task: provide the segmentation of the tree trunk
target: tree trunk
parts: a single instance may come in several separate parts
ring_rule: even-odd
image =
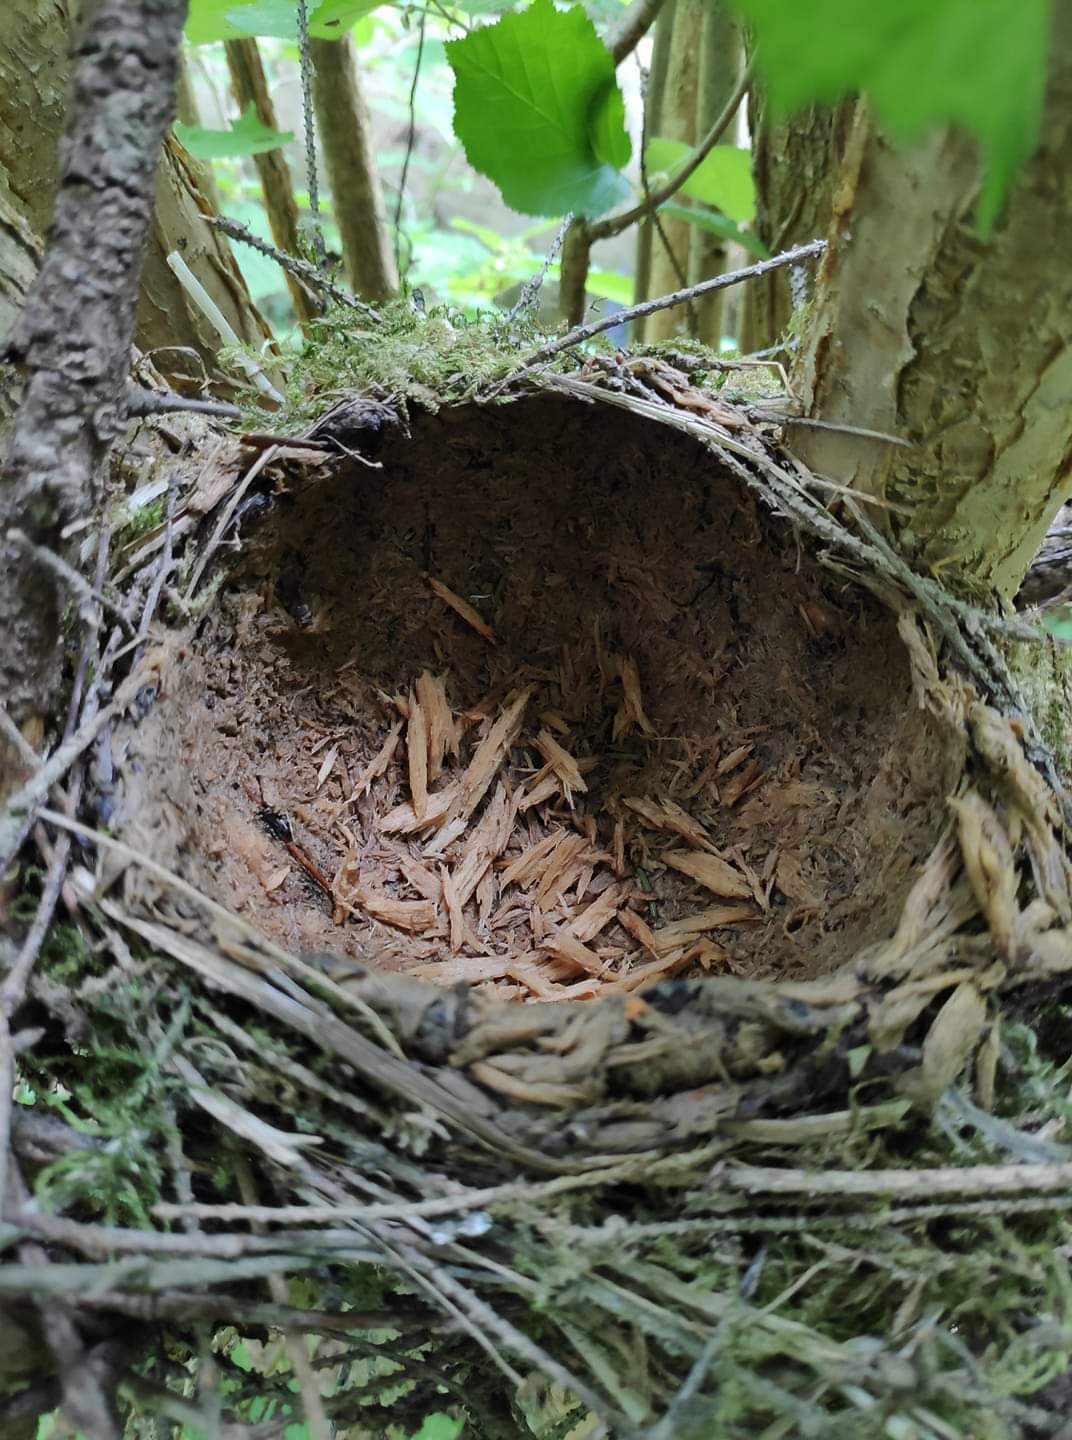
[[[821,430],[800,432],[799,448],[811,468],[897,504],[883,513],[900,546],[921,568],[1013,595],[1072,480],[1072,324],[1072,273],[1066,260],[1072,225],[1072,7],[1057,6],[1042,138],[989,238],[979,237],[974,216],[979,174],[975,148],[960,134],[935,134],[909,151],[889,145],[864,105],[858,108],[839,170],[829,241],[801,359],[802,397],[807,413],[830,421],[877,430],[908,441],[907,448]]]
[[[254,156],[263,191],[265,208],[276,248],[290,255],[301,256],[298,231],[298,215],[289,168],[281,148]],[[275,110],[270,96],[257,40],[252,38],[227,41],[225,47],[234,96],[241,110],[252,103],[261,122],[271,129],[278,129]],[[319,311],[303,286],[287,272],[286,281],[299,323],[304,327]]]
[[[72,524],[85,518],[102,460],[126,421],[121,395],[130,361],[134,319],[122,300],[136,292],[151,211],[154,178],[161,141],[173,115],[180,40],[186,0],[140,0],[125,13],[122,0],[94,0],[86,5],[76,27],[76,57],[59,156],[60,181],[45,256],[27,303],[6,343],[6,357],[23,367],[26,379],[5,460],[0,499],[0,536],[4,557],[0,573],[0,620],[8,637],[0,656],[0,687],[16,721],[46,712],[59,678],[61,617],[71,595],[57,583],[55,562],[43,563],[44,550],[68,564],[73,557]]]
[[[253,303],[227,239],[209,223],[211,208],[198,189],[189,153],[171,134],[165,140],[158,172],[152,223],[138,299],[136,341],[141,350],[152,354],[157,367],[174,382],[181,380],[199,385],[215,372],[218,379],[216,357],[225,342],[180,283],[166,261],[169,254],[177,250],[215,302],[242,343],[258,350],[272,338],[272,331]],[[195,351],[193,356],[181,353],[183,349]]]
[[[697,39],[703,32],[705,0],[676,0],[673,15],[673,28],[665,89],[662,98],[658,137],[682,142],[691,147],[698,139],[697,110],[701,49]],[[689,244],[692,227],[685,221],[661,217],[653,235],[649,285],[651,295],[668,294],[688,283]],[[644,332],[645,340],[652,341],[665,340],[680,332],[686,323],[692,325],[693,314],[679,306],[649,316]]]
[[[696,130],[696,139],[706,134],[724,109],[737,83],[741,60],[740,33],[726,3],[709,4],[704,11],[701,31]],[[727,267],[727,243],[723,238],[692,225],[688,230],[688,284],[695,284],[724,272]],[[721,291],[713,291],[694,302],[697,320],[697,337],[716,351],[720,348],[726,295]],[[723,143],[733,144],[735,138],[732,125]]]
[[[372,303],[387,300],[398,291],[399,280],[388,239],[382,187],[372,147],[369,118],[352,40],[348,36],[336,41],[310,40],[310,49],[314,65],[314,94],[321,141],[329,174],[335,218],[339,228],[348,279],[355,293]]]
[[[198,381],[213,370],[221,339],[184,292],[167,264],[167,254],[177,247],[244,343],[259,348],[270,333],[251,300],[228,243],[207,221],[214,207],[199,191],[196,165],[173,137],[167,141],[158,174],[154,221],[146,252],[135,339],[141,351],[156,351],[158,368],[166,372],[191,371]],[[13,206],[20,218],[19,268],[25,270],[26,245],[40,246],[51,218],[56,188],[57,148],[63,124],[69,71],[69,23],[78,7],[55,0],[5,0],[0,6],[0,196],[9,189],[7,211]],[[15,261],[9,251],[0,262],[0,285],[7,294],[7,308],[19,299],[7,275]],[[10,388],[10,376],[3,377],[0,386]],[[195,357],[181,355],[182,348],[196,352]],[[14,223],[5,214],[4,232]],[[0,298],[0,323],[4,314],[4,298]]]
[[[761,83],[752,85],[749,104],[749,122],[752,135],[753,171],[757,194],[756,232],[772,254],[826,235],[830,225],[834,187],[856,104],[851,100],[835,108],[812,106],[788,120],[772,118]],[[794,306],[791,290],[792,272],[777,269],[749,285],[742,308],[740,347],[745,354],[774,345],[787,334]]]
[[[644,140],[658,134],[661,125],[672,38],[676,0],[666,0],[656,22],[650,69],[647,74],[643,98],[644,108]],[[654,220],[649,216],[641,222],[637,231],[634,289],[634,299],[639,302],[651,297],[651,270],[653,246],[658,241]],[[647,339],[646,318],[642,317],[633,322],[633,333],[638,343]]]

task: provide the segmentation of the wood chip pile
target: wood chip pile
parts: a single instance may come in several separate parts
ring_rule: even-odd
[[[732,927],[753,924],[769,911],[777,856],[758,874],[739,849],[724,854],[701,821],[675,799],[591,791],[602,757],[577,753],[569,713],[571,658],[567,653],[560,667],[499,698],[456,713],[449,698],[449,676],[422,672],[408,692],[389,700],[398,715],[375,756],[353,780],[348,800],[332,816],[346,852],[330,884],[337,923],[370,921],[411,937],[412,975],[441,983],[494,981],[537,999],[580,999],[611,990],[630,991],[692,967],[724,971],[731,958],[716,936]],[[615,706],[610,738],[615,746],[652,737],[634,659],[605,653],[599,667],[603,702]],[[759,782],[762,772],[747,742],[713,755],[690,795],[715,793],[723,807],[733,807]],[[653,880],[670,871],[684,878],[688,897],[684,914],[670,920],[653,894]],[[436,581],[434,591],[492,643],[495,635],[466,602]],[[322,788],[340,759],[336,740],[318,769]],[[366,795],[361,827],[349,818]],[[549,688],[563,701],[557,709],[544,704]]]

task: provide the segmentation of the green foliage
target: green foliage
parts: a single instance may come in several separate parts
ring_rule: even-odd
[[[412,1435],[411,1440],[457,1440],[463,1428],[463,1422],[443,1412],[428,1414],[419,1430]]]
[[[669,200],[659,207],[659,213],[673,219],[681,220],[740,245],[758,258],[769,258],[769,252],[757,235],[752,232],[740,229],[737,224],[718,211],[705,206],[697,205],[690,206]]]
[[[979,204],[979,223],[984,232],[993,222],[1018,169],[1033,149],[1038,133],[1044,87],[1050,0],[1026,0],[1014,6],[1003,0],[888,0],[878,4],[851,0],[816,0],[805,6],[797,0],[733,0],[738,11],[755,29],[758,59],[776,109],[786,114],[813,101],[834,102],[857,90],[864,91],[890,135],[910,142],[937,125],[956,122],[978,136],[987,168]]]
[[[455,78],[455,131],[472,166],[495,182],[507,204],[524,214],[559,216],[570,211],[590,217],[601,214],[629,194],[620,170],[630,156],[630,143],[624,127],[624,101],[614,78],[614,62],[580,5],[560,12],[550,0],[536,0],[522,13],[508,15],[445,46]]]
[[[293,132],[279,132],[265,125],[258,117],[255,105],[251,102],[243,112],[239,120],[233,123],[229,130],[221,131],[176,122],[174,128],[177,138],[194,157],[201,159],[211,159],[264,153],[278,148],[293,141]]]
[[[503,316],[491,310],[474,319],[448,307],[434,307],[424,317],[405,298],[383,308],[384,325],[361,330],[350,310],[333,310],[315,324],[297,365],[292,367],[286,418],[287,430],[297,431],[314,419],[331,403],[331,393],[345,387],[364,393],[393,395],[434,410],[447,401],[506,374],[517,360],[518,346],[537,337],[524,321],[515,323],[508,334]]]
[[[315,7],[310,17],[310,33],[319,38],[329,39],[343,36],[355,22],[365,17],[378,7],[380,0],[322,0],[322,3]]]
[[[193,45],[254,35],[294,41],[297,33],[297,17],[296,0],[190,0],[185,36]],[[322,0],[319,5],[309,4],[309,32],[313,37],[330,39],[342,37],[354,22],[378,8],[382,0]]]
[[[719,210],[732,221],[749,222],[755,218],[756,196],[751,170],[751,154],[749,150],[728,146],[715,146],[680,189],[683,193]],[[671,176],[689,156],[691,148],[682,142],[654,137],[648,142],[646,158],[650,181],[655,185],[659,174]]]

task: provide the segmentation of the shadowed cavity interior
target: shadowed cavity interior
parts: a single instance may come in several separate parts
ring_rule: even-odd
[[[582,998],[668,974],[727,973],[776,979],[824,974],[893,928],[914,867],[935,843],[953,770],[912,697],[908,664],[891,615],[814,563],[785,522],[770,513],[694,441],[622,413],[551,398],[416,417],[410,435],[390,438],[379,469],[354,466],[322,478],[291,477],[241,551],[239,565],[202,624],[152,721],[171,736],[172,791],[183,814],[182,862],[190,875],[287,947],[357,958],[447,984],[463,979],[498,988],[504,998]]]

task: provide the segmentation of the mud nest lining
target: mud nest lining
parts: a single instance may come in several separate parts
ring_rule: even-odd
[[[392,434],[378,470],[356,464],[265,483],[274,495],[258,525],[242,529],[239,560],[144,728],[157,791],[170,797],[177,860],[189,876],[289,949],[321,954],[328,965],[359,961],[443,984],[474,982],[510,999],[571,999],[636,988],[666,975],[729,974],[776,980],[824,975],[894,929],[912,875],[940,834],[956,766],[912,700],[909,668],[894,619],[805,554],[789,526],[765,510],[694,441],[626,416],[546,396],[498,409],[459,408],[416,418],[410,435]]]

